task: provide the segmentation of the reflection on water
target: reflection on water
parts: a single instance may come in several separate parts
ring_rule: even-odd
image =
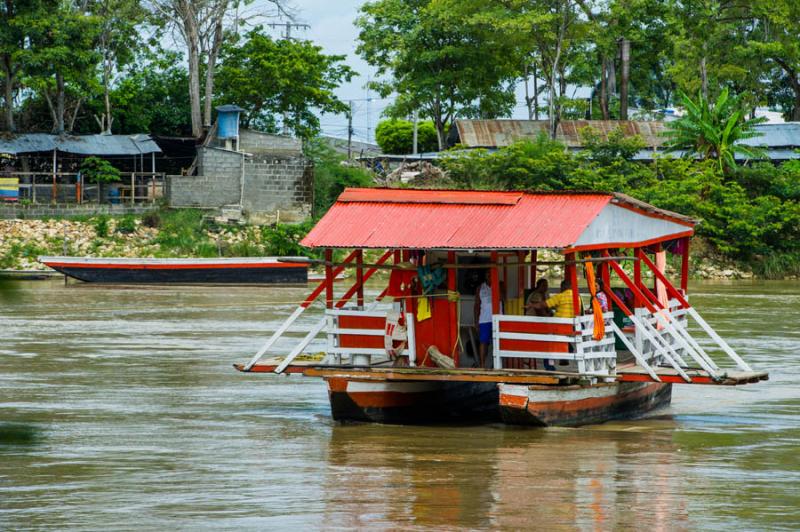
[[[324,384],[303,378],[237,374],[230,365],[245,358],[306,292],[298,288],[242,289],[233,288],[127,289],[40,282],[20,284],[15,297],[0,303],[0,529],[204,528],[208,529],[337,528],[643,529],[800,528],[800,394],[796,356],[799,341],[800,285],[785,283],[710,285],[694,286],[693,303],[754,366],[771,369],[770,382],[743,388],[676,386],[671,409],[652,418],[576,429],[522,429],[502,426],[408,427],[332,423]]]

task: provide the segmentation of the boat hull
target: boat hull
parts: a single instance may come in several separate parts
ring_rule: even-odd
[[[653,410],[670,405],[672,384],[656,383],[639,383],[615,382],[592,386],[575,386],[555,387],[510,385],[500,384],[500,415],[506,424],[541,426],[576,426],[601,423],[612,420],[640,417]]]
[[[591,386],[534,386],[468,382],[394,381],[364,380],[327,377],[332,416],[336,421],[360,421],[393,424],[426,424],[456,422],[481,423],[501,422],[514,425],[545,426],[576,426],[601,423],[612,420],[638,417],[651,411],[669,405],[671,398],[671,385],[659,383],[610,383]]]
[[[327,378],[332,416],[336,421],[360,421],[393,424],[426,424],[456,422],[466,422],[475,423],[500,421],[498,406],[499,395],[496,383],[442,382],[399,382],[358,380],[339,378]]]
[[[65,275],[85,282],[119,284],[162,284],[166,283],[223,284],[305,284],[308,279],[307,265],[288,262],[280,262],[274,258],[264,259],[121,259],[97,259],[57,257],[51,258],[39,258],[42,263]]]

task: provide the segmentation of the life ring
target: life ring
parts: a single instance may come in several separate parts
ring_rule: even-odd
[[[386,318],[384,334],[384,343],[385,349],[390,359],[394,360],[403,355],[406,348],[408,339],[404,316],[399,311],[389,311]]]

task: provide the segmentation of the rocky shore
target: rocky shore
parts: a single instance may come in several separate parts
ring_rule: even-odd
[[[228,256],[270,254],[269,245],[262,230],[256,227],[242,227],[218,228],[213,231],[206,229],[196,229],[204,234],[193,235],[203,243],[201,250],[187,253],[185,246],[171,245],[171,240],[163,237],[161,228],[147,226],[141,218],[93,218],[79,221],[62,219],[52,220],[0,220],[0,269],[26,271],[47,270],[47,267],[37,262],[36,258],[41,255],[57,255],[107,257],[167,257],[224,255]],[[699,254],[694,257],[691,274],[694,279],[723,279],[734,280],[755,278],[752,271],[714,258],[704,257]],[[557,266],[550,269],[550,275],[559,276],[561,269]],[[556,260],[557,256],[548,257],[542,256],[542,260]]]

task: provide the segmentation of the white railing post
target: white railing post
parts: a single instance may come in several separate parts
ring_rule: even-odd
[[[405,313],[407,332],[407,337],[409,366],[414,367],[416,366],[416,341],[415,336],[414,315],[411,313]]]
[[[497,370],[502,369],[502,362],[500,350],[499,325],[500,315],[492,315],[492,347],[493,365],[493,369]]]

